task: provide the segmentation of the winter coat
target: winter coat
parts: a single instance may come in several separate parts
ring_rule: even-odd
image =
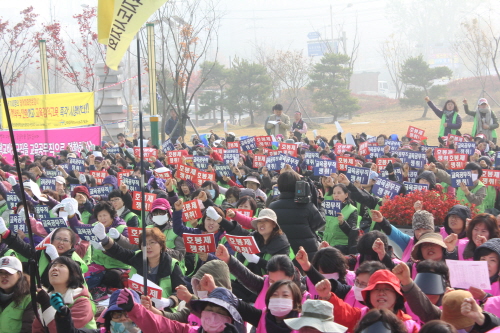
[[[70,289],[63,295],[63,303],[67,304],[71,311],[71,315],[75,327],[79,328],[96,329],[96,323],[94,319],[94,312],[91,303],[91,296],[87,288],[83,287],[84,288]],[[53,307],[48,307],[40,316],[47,324],[50,333],[57,333],[56,322],[54,319],[56,311]],[[35,333],[45,333],[41,322],[36,318],[33,323],[32,332]]]
[[[280,254],[289,255],[290,253],[290,245],[285,234],[278,235],[269,240],[269,242],[265,245],[264,238],[256,231],[250,232],[244,229],[235,221],[229,221],[223,218],[219,225],[227,232],[227,234],[239,236],[253,236],[260,250],[260,254],[256,254],[261,258],[257,264],[252,263],[248,263],[242,254],[238,253],[237,258],[254,273],[258,275],[262,275],[266,273],[267,262],[272,256]]]
[[[304,248],[310,258],[313,258],[318,249],[319,240],[316,232],[325,226],[326,222],[315,205],[311,202],[304,204],[294,202],[294,192],[282,192],[278,200],[270,204],[269,208],[273,210],[277,216],[278,223],[283,231],[286,235],[294,253],[298,253],[300,245]]]

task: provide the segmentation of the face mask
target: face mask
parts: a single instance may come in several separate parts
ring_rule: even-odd
[[[111,321],[111,332],[114,333],[140,333],[141,331],[136,325],[135,323],[131,322],[119,322]]]
[[[18,215],[22,217],[23,219],[25,217],[24,208],[22,208],[18,211]]]
[[[207,298],[208,296],[208,291],[197,291],[197,294],[198,298],[203,299]]]
[[[338,280],[339,276],[339,273],[332,273],[328,274],[321,274],[323,275],[325,279],[333,279]]]
[[[226,323],[231,323],[231,318],[220,314],[209,311],[202,311],[201,318],[201,325],[204,330],[208,333],[219,333],[224,331]]]
[[[64,219],[64,221],[68,222],[67,221],[68,217],[68,213],[63,211],[60,211],[58,215],[60,215],[58,216]]]
[[[268,308],[272,315],[276,316],[277,317],[282,317],[286,315],[292,311],[293,307],[293,301],[292,299],[280,298],[271,298],[270,300],[269,298],[269,303]]]
[[[212,199],[214,199],[216,194],[216,191],[213,189],[209,189],[208,191]]]
[[[360,288],[356,286],[352,286],[355,298],[358,302],[363,302],[364,300],[362,294],[362,292],[363,288]]]
[[[474,182],[477,181],[478,177],[478,174],[472,174],[472,179]]]
[[[478,109],[480,113],[485,113],[490,109],[486,108],[483,108],[479,107]]]
[[[160,225],[164,225],[169,219],[169,218],[168,214],[164,214],[166,215],[161,215],[153,216],[152,219],[155,224]]]

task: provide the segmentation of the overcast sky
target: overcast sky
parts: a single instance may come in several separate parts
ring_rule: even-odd
[[[384,71],[383,61],[377,51],[380,43],[388,38],[394,31],[393,25],[385,15],[388,0],[314,0],[310,1],[298,0],[220,0],[220,8],[225,14],[222,19],[219,35],[219,60],[227,65],[230,58],[237,56],[250,59],[255,53],[255,45],[263,46],[267,48],[284,50],[291,49],[303,49],[307,55],[307,33],[318,30],[325,37],[330,39],[332,34],[331,19],[334,26],[333,32],[334,38],[338,38],[337,27],[343,24],[350,47],[357,22],[361,44],[358,61],[355,67],[357,71]],[[52,16],[64,24],[70,22],[72,15],[81,11],[81,5],[97,6],[97,0],[19,0],[11,1],[3,0],[0,15],[4,18],[17,18],[20,10],[32,5],[41,16],[39,22],[50,22]],[[492,0],[481,0],[485,2],[496,3],[500,2]],[[330,16],[330,5],[333,9]]]

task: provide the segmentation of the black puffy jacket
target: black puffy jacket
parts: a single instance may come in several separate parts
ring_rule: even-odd
[[[298,252],[300,246],[303,246],[308,255],[311,260],[314,255],[318,250],[319,239],[316,232],[326,225],[326,223],[314,203],[302,204],[294,202],[294,192],[282,192],[277,201],[271,203],[269,206],[277,215],[278,223],[283,231],[286,235],[294,253]]]

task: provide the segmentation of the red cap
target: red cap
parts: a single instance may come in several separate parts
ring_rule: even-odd
[[[163,210],[166,211],[170,211],[171,209],[171,207],[169,203],[166,199],[162,198],[157,198],[159,199],[155,199],[152,204],[151,211],[152,212],[157,209]]]
[[[412,144],[420,144],[420,142],[416,140],[412,140],[408,143],[411,145]]]
[[[91,197],[88,189],[86,186],[78,186],[74,188],[71,194],[71,195],[73,198],[75,197],[77,193],[81,193],[87,196],[87,198],[89,198]]]
[[[368,292],[374,290],[377,285],[382,284],[387,284],[391,286],[399,295],[403,296],[401,291],[400,282],[398,278],[390,271],[385,269],[381,269],[372,274],[369,280],[368,286],[364,289],[362,291],[363,298],[366,304],[370,303],[368,299]]]

